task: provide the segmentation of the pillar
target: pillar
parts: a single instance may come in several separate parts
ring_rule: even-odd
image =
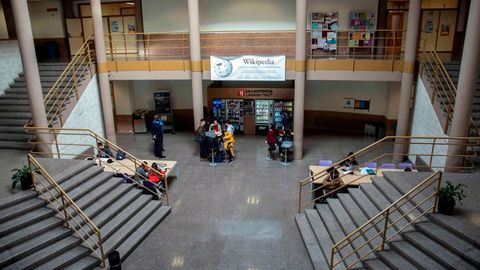
[[[396,136],[407,136],[409,129],[410,104],[412,87],[414,78],[414,70],[417,47],[418,32],[419,26],[421,0],[410,0],[409,6],[408,19],[406,38],[406,44],[404,54],[404,65],[401,84],[399,107],[398,115]],[[408,145],[398,143],[400,144],[395,144],[394,151],[396,153],[406,153],[408,149]],[[395,161],[401,161],[405,156],[395,156]],[[397,142],[405,142],[407,141],[398,139]]]
[[[199,13],[198,0],[188,0],[189,29],[190,53],[191,72],[193,109],[194,121],[194,128],[198,126],[201,118],[203,118],[203,98],[202,75],[202,68],[201,53],[200,40],[199,17]]]
[[[377,57],[378,56],[384,56],[385,52],[385,48],[386,42],[385,38],[388,36],[386,31],[385,33],[386,28],[387,30],[388,19],[387,0],[379,0],[378,2],[377,15],[378,13],[377,20],[377,29],[382,30],[384,31],[377,31],[376,34],[376,44],[377,48],[375,49]],[[383,57],[381,58],[376,58],[379,59],[383,59]]]
[[[454,111],[449,136],[452,137],[469,137],[470,122],[472,107],[476,85],[477,73],[479,66],[480,48],[480,31],[477,29],[480,24],[480,1],[471,1],[470,6],[464,43],[457,91],[455,102]],[[460,155],[464,154],[465,147],[461,145],[449,145],[448,150],[448,155]],[[448,156],[447,159],[447,166],[461,166],[463,159]],[[454,141],[451,143],[464,144],[466,141]]]
[[[27,2],[26,0],[11,0],[17,36],[26,83],[33,123],[34,127],[46,127],[48,126],[45,106],[43,100],[43,94],[36,55],[35,50],[30,18]],[[45,153],[47,157],[51,152],[51,144],[52,140],[49,134],[36,134],[36,141],[39,142],[38,147],[40,152]]]
[[[294,159],[298,160],[303,158],[304,109],[305,86],[306,76],[305,70],[306,66],[306,34],[307,12],[307,0],[296,0],[296,21],[295,44],[295,76],[294,99]]]
[[[100,0],[90,0],[94,37],[97,66],[97,74],[100,94],[101,98],[103,118],[106,138],[116,144],[116,137],[112,101],[106,62],[105,44],[104,37],[103,24],[101,6]]]

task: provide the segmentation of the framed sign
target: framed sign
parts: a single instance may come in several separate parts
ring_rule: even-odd
[[[246,56],[230,57],[224,57],[210,56],[211,74],[211,80],[216,81],[231,81],[229,80],[238,81],[285,81],[285,68],[286,60],[285,56],[266,56],[244,55]]]
[[[346,108],[354,108],[355,104],[355,98],[344,98],[344,102],[343,107]]]

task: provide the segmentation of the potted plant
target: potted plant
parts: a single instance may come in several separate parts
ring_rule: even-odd
[[[14,189],[17,183],[20,182],[22,189],[25,190],[30,189],[32,186],[32,178],[29,167],[25,164],[22,168],[18,169],[14,169],[11,171],[16,173],[12,175],[12,189]]]
[[[438,208],[438,212],[447,215],[452,215],[457,199],[461,204],[461,200],[466,197],[463,192],[463,188],[468,186],[461,184],[455,186],[450,182],[446,180],[446,186],[442,187],[439,191]]]

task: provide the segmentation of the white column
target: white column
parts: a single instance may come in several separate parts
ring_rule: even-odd
[[[201,52],[200,41],[199,18],[199,13],[198,0],[188,0],[189,29],[190,51],[190,55],[192,86],[193,113],[194,115],[194,128],[198,126],[201,118],[203,118],[203,98],[202,75],[202,67]]]
[[[298,160],[303,158],[304,111],[305,82],[306,78],[305,70],[306,66],[306,57],[305,53],[306,43],[306,34],[307,12],[307,0],[296,0],[296,22],[295,45],[295,67],[294,110],[294,159]]]
[[[414,75],[414,70],[416,55],[419,24],[421,0],[410,0],[409,7],[407,32],[406,35],[406,44],[404,54],[404,66],[401,83],[401,87],[399,107],[396,136],[407,136],[409,129],[410,101]],[[395,144],[394,151],[396,153],[406,153],[407,149],[407,144]],[[395,156],[395,161],[400,161],[405,157],[401,156]],[[404,140],[396,140],[399,142],[404,142]]]
[[[478,28],[480,24],[480,1],[471,0],[462,57],[457,92],[455,100],[454,112],[449,135],[452,137],[465,137],[469,136],[470,122],[472,107],[472,103],[476,87],[477,73],[479,67],[480,47],[480,31]],[[462,145],[450,145],[448,148],[448,155],[462,155],[464,152]],[[448,157],[447,162],[447,166],[461,166],[462,160],[461,158]],[[456,141],[452,143],[463,144],[466,141]]]
[[[101,4],[100,0],[90,0],[92,19],[94,34],[95,49],[97,65],[97,74],[101,99],[104,125],[106,136],[107,139],[116,144],[116,136],[112,101],[109,81],[106,63],[105,43],[104,39],[103,22],[102,17]]]
[[[48,125],[45,107],[43,100],[43,94],[35,50],[30,18],[27,2],[26,0],[11,0],[16,30],[19,46],[24,73],[32,116],[33,125],[36,127],[47,127]],[[36,140],[41,144],[38,144],[39,150],[47,155],[51,153],[51,146],[49,143],[52,141],[50,135],[46,134],[36,134]]]

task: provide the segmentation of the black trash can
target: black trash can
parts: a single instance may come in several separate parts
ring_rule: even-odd
[[[110,268],[110,270],[121,270],[121,262],[120,253],[117,251],[112,251],[108,256],[108,260]]]

